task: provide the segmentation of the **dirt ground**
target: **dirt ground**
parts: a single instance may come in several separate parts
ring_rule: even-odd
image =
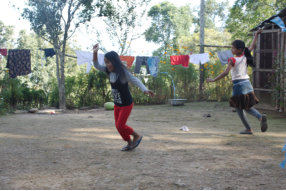
[[[120,152],[121,147],[125,145],[114,126],[113,111],[106,111],[102,109],[97,109],[86,111],[69,111],[63,114],[12,114],[0,117],[0,189],[282,189],[286,189],[286,170],[278,166],[284,159],[284,154],[281,150],[285,144],[286,132],[286,116],[278,113],[267,112],[270,130],[265,133],[260,132],[259,122],[253,116],[248,116],[254,131],[254,135],[241,135],[237,133],[244,129],[238,117],[226,103],[203,102],[188,103],[184,106],[178,107],[173,107],[169,105],[141,106],[135,106],[127,124],[145,136],[138,148],[131,152]],[[191,130],[186,132],[178,130],[183,126],[187,126]],[[207,114],[211,114],[211,117],[203,117]]]

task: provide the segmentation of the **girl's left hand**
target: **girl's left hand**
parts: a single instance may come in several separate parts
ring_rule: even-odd
[[[259,29],[256,33],[256,35],[258,35],[262,33],[263,31],[263,29]]]
[[[155,94],[154,92],[150,90],[146,90],[145,92],[144,90],[144,94],[149,95],[152,97],[156,95]]]
[[[206,82],[215,82],[214,79],[208,78],[207,77]]]

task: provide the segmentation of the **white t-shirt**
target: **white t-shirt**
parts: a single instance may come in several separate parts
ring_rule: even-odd
[[[231,68],[231,72],[232,80],[249,79],[248,71],[247,66],[247,59],[244,55],[239,57],[234,57],[235,62],[233,63],[233,67]]]

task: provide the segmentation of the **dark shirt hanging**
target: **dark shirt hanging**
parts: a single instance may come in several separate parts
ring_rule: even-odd
[[[49,48],[47,49],[43,49],[45,53],[45,57],[53,57],[56,53],[53,48]]]
[[[30,50],[24,49],[10,49],[12,50],[8,50],[8,56],[6,68],[9,68],[9,74],[10,78],[14,78],[18,76],[26,75],[30,73],[31,73],[31,59]]]

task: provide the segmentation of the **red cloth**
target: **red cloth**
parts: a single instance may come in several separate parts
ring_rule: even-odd
[[[120,107],[121,106],[114,105],[114,110],[115,124],[117,129],[119,133],[123,139],[123,140],[128,141],[131,139],[130,136],[134,131],[131,127],[127,126],[126,123],[133,107],[133,102],[132,104],[128,106],[124,106]]]
[[[123,61],[127,62],[127,67],[130,68],[131,68],[133,63],[135,59],[135,57],[131,56],[120,56],[120,60]]]
[[[175,56],[170,56],[171,64],[172,65],[182,65],[184,67],[189,67],[189,55],[173,55]]]
[[[0,49],[0,54],[4,56],[7,56],[7,49]]]
[[[228,59],[228,63],[231,59],[232,61],[232,66],[234,66],[236,62],[236,59],[233,57],[232,57]]]

